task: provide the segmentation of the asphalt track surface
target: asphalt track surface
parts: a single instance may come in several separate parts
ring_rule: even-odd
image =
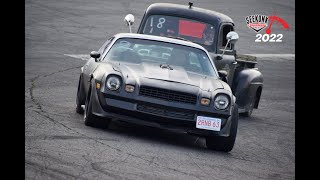
[[[259,109],[255,110],[251,118],[240,117],[237,139],[233,150],[229,153],[225,153],[209,150],[205,147],[205,139],[194,136],[174,133],[161,130],[116,122],[112,123],[109,129],[102,129],[84,126],[83,116],[75,113],[75,99],[80,68],[86,62],[81,59],[68,56],[63,54],[87,54],[99,48],[107,37],[119,32],[127,32],[128,28],[124,25],[123,18],[128,13],[134,13],[136,20],[134,31],[141,19],[145,8],[155,1],[86,1],[82,0],[74,1],[25,1],[25,141],[25,179],[295,179],[295,63],[294,58],[261,56],[257,66],[264,76],[264,85]],[[194,5],[214,10],[227,14],[235,21],[240,38],[237,45],[239,53],[248,54],[294,54],[294,16],[295,10],[294,1],[279,2],[275,1],[262,1],[244,0],[241,4],[237,1],[208,1],[197,1]],[[273,14],[274,12],[285,19],[291,27],[288,31],[274,29],[274,33],[284,33],[283,43],[254,43],[256,33],[246,27],[244,17],[251,14]],[[186,5],[187,1],[175,1]]]

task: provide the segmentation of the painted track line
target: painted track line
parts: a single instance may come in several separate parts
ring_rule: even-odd
[[[257,58],[257,61],[284,61],[284,60],[293,61],[295,60],[295,54],[244,54],[246,55],[253,56]]]
[[[243,55],[253,56],[257,58],[257,61],[285,61],[283,60],[294,61],[295,59],[295,54],[245,54]],[[88,54],[63,54],[66,56],[72,57],[78,59],[80,59],[86,61],[90,59],[90,55]]]
[[[90,55],[88,54],[63,54],[66,56],[72,57],[78,59],[85,60],[86,61],[90,59]]]

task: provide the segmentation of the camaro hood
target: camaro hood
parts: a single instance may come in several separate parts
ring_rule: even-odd
[[[165,68],[160,68],[160,64],[152,63],[147,63],[145,62],[140,64],[122,63],[124,62],[118,63],[113,62],[112,65],[114,70],[121,72],[124,77],[130,77],[135,79],[139,82],[144,78],[160,80],[161,81],[165,81],[186,84],[192,86],[194,86],[206,91],[208,90],[212,91],[216,89],[223,89],[224,87],[222,83],[218,79],[214,77],[210,77],[193,73],[187,72],[183,67],[175,66],[171,66],[172,70]]]

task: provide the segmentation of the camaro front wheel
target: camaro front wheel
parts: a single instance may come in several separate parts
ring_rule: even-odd
[[[85,101],[83,97],[84,97],[83,93],[83,91],[84,93],[82,84],[81,80],[81,76],[80,75],[79,80],[77,92],[76,101],[76,112],[80,114],[83,114],[84,112],[83,107],[82,109],[81,105],[84,105],[84,101]]]
[[[92,105],[93,95],[94,95],[92,91],[92,86],[90,86],[86,99],[85,103],[84,118],[84,122],[86,126],[98,127],[103,128],[107,128],[110,122],[110,120],[105,118],[102,118],[97,116],[92,113]]]
[[[209,149],[211,149],[221,151],[228,152],[232,150],[234,145],[237,133],[238,123],[239,116],[238,111],[238,106],[235,104],[233,115],[231,122],[232,123],[231,126],[230,133],[229,137],[222,137],[216,136],[210,137],[206,137],[206,144]]]

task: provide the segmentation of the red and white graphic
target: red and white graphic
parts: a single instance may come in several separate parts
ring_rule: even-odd
[[[271,28],[273,23],[275,22],[276,24],[280,24],[280,28],[287,29],[289,29],[289,26],[286,21],[281,18],[277,16],[269,16],[270,23],[268,28],[266,29],[266,33],[269,34],[271,33]]]
[[[264,15],[259,15],[259,14],[257,15],[252,15],[248,16],[244,19],[246,19],[247,26],[251,29],[258,33],[260,31],[266,27],[267,27],[268,20],[268,16]]]
[[[285,30],[289,29],[289,26],[287,22],[283,19],[278,16],[274,15],[269,16],[257,14],[255,15],[250,15],[245,17],[246,22],[248,27],[253,30],[257,33],[266,28],[265,33],[266,34],[256,34],[256,38],[255,42],[282,42],[283,34],[271,34],[272,25],[275,23],[276,24],[281,27],[280,28],[280,29]]]

